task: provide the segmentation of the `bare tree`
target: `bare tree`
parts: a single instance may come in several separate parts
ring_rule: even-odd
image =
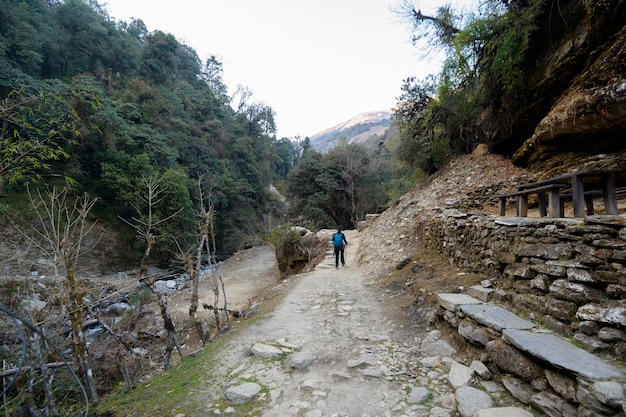
[[[446,48],[452,48],[454,39],[460,30],[455,23],[456,18],[449,4],[438,8],[436,14],[433,16],[423,14],[418,7],[417,10],[413,0],[402,0],[399,6],[392,10],[399,18],[410,26],[412,33],[412,41],[414,45],[418,44],[420,40],[426,40],[433,49]]]
[[[253,93],[248,86],[238,85],[236,90],[233,94],[231,98],[231,105],[237,114],[240,114],[245,109],[250,98],[252,97]]]
[[[192,294],[189,312],[190,316],[194,322],[199,336],[204,345],[210,338],[210,332],[203,329],[201,320],[198,318],[197,311],[199,303],[198,289],[199,285],[199,271],[201,270],[203,253],[206,250],[208,265],[211,275],[211,283],[213,292],[215,297],[213,306],[204,305],[206,309],[213,309],[216,323],[217,330],[220,331],[220,321],[218,304],[220,296],[220,283],[221,285],[221,291],[224,297],[224,305],[223,310],[225,313],[227,324],[229,326],[229,317],[226,294],[223,281],[218,269],[215,255],[216,251],[216,245],[214,223],[214,219],[216,214],[215,206],[211,201],[211,196],[212,186],[206,192],[203,183],[202,175],[198,180],[199,202],[199,208],[196,214],[200,220],[198,224],[198,243],[196,249],[195,266],[191,261],[190,257],[187,258],[188,271],[192,281]]]
[[[340,160],[341,174],[347,186],[347,192],[351,205],[351,211],[352,223],[356,225],[358,218],[357,204],[358,182],[367,170],[368,166],[367,156],[359,152],[355,149],[350,148],[344,153],[339,156]]]
[[[115,355],[115,359],[118,370],[128,389],[131,389],[135,387],[141,373],[142,363],[142,358],[141,351],[134,349],[132,345],[126,337],[115,332],[112,327],[107,324],[97,313],[96,318],[100,326],[108,333],[119,343],[120,347],[117,354]]]
[[[76,270],[80,256],[95,246],[99,240],[92,232],[96,222],[89,223],[87,218],[97,199],[90,198],[88,194],[76,198],[73,202],[69,201],[69,191],[67,187],[59,191],[55,186],[43,193],[38,188],[35,195],[28,189],[30,201],[39,222],[39,228],[34,229],[35,237],[29,237],[31,241],[53,260],[55,276],[59,277],[59,270],[64,268],[65,282],[66,288],[61,298],[69,316],[74,357],[78,372],[85,385],[90,401],[95,403],[99,401],[85,335],[83,331],[83,313],[86,307],[83,298],[84,291],[76,277]]]
[[[248,121],[248,136],[255,137],[259,135],[274,136],[276,132],[276,128],[274,120],[275,112],[268,106],[261,102],[256,102],[243,107],[243,111]]]
[[[149,288],[157,298],[159,303],[162,318],[164,322],[164,327],[167,333],[166,351],[164,363],[165,370],[170,368],[170,359],[175,347],[181,358],[184,356],[176,338],[175,327],[170,315],[167,303],[167,295],[163,292],[158,290],[155,285],[158,278],[157,276],[150,276],[147,274],[149,257],[156,245],[155,227],[171,219],[181,212],[182,208],[171,215],[161,219],[157,219],[154,212],[156,205],[160,203],[165,196],[166,188],[161,185],[160,178],[154,177],[150,178],[142,177],[146,188],[145,192],[137,203],[133,205],[138,217],[133,217],[130,221],[120,217],[120,219],[136,230],[139,237],[145,240],[146,244],[140,267],[140,275],[139,280]]]
[[[199,209],[196,214],[200,219],[198,226],[198,241],[196,251],[195,261],[189,256],[186,263],[188,272],[192,282],[192,293],[189,311],[190,318],[194,321],[195,326],[199,336],[203,344],[210,340],[210,331],[205,331],[197,314],[199,299],[198,291],[199,287],[199,277],[202,264],[202,255],[204,248],[207,248],[207,254],[209,254],[208,245],[208,240],[210,225],[214,211],[213,207],[209,202],[209,209],[206,208],[204,202],[203,177],[198,178],[199,204]]]
[[[47,353],[52,350],[42,336],[43,332],[43,323],[39,323],[36,327],[29,323],[36,323],[34,308],[27,308],[26,304],[20,304],[20,317],[28,317],[28,326],[22,319],[21,331],[24,348],[23,352],[24,356],[23,360],[28,360],[34,366],[21,366],[8,371],[14,371],[15,378],[21,386],[18,390],[24,393],[28,392],[28,397],[21,396],[22,403],[31,403],[29,407],[31,413],[35,410],[42,408],[44,414],[56,417],[60,415],[56,405],[56,399],[53,387],[55,363],[48,363],[46,359]],[[25,294],[18,288],[18,295],[20,299],[25,300],[32,299],[33,295],[32,286],[25,280]],[[41,407],[33,399],[42,396],[36,392],[37,386],[42,389],[45,400]],[[29,376],[26,384],[20,383],[24,378],[19,378],[20,370]]]

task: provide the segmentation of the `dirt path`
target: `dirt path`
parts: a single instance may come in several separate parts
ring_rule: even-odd
[[[335,270],[332,250],[328,251],[325,259],[314,271],[293,277],[286,284],[285,297],[270,311],[261,310],[260,316],[254,323],[234,331],[222,356],[224,366],[216,373],[223,379],[220,384],[213,377],[199,397],[217,399],[202,412],[235,412],[219,399],[226,388],[252,380],[268,390],[256,397],[250,405],[264,416],[381,416],[390,415],[391,410],[401,411],[400,415],[416,415],[414,410],[425,407],[409,403],[408,392],[412,391],[419,376],[416,336],[390,318],[386,310],[385,296],[366,281],[364,271],[355,266],[355,256],[358,250],[359,237],[356,231],[348,231],[347,267]],[[289,369],[284,360],[269,359],[251,355],[251,348],[258,343],[283,347],[286,356],[291,352],[310,353],[316,358],[306,369]],[[436,397],[435,402],[445,402],[442,397],[451,395],[443,385],[429,395]]]

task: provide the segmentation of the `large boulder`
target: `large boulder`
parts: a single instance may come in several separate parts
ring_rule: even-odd
[[[307,229],[300,227],[292,227],[280,237],[276,251],[276,256],[279,269],[283,275],[287,275],[294,274],[309,270],[318,264],[324,258],[326,249],[326,242],[321,239],[314,233]]]

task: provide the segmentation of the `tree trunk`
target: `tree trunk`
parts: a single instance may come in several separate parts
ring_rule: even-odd
[[[31,345],[35,354],[37,362],[39,363],[39,368],[44,384],[44,389],[48,412],[45,414],[50,414],[55,417],[60,416],[58,409],[56,407],[56,402],[54,396],[52,385],[54,378],[54,372],[50,373],[47,365],[42,353],[41,344],[42,341],[38,333],[34,332],[31,338]]]
[[[216,269],[212,267],[211,278],[212,276],[212,288],[214,295],[214,305],[217,306],[219,305],[219,295],[220,295],[217,277],[217,273]],[[219,318],[219,311],[216,309],[214,309],[214,313],[216,324],[217,329],[218,333],[221,330]]]
[[[82,298],[83,294],[79,290],[76,282],[74,269],[70,265],[66,265],[67,271],[67,281],[69,285],[68,304],[68,310],[70,322],[72,338],[72,345],[78,372],[82,379],[91,402],[95,404],[99,403],[99,397],[93,376],[93,370],[91,369],[85,336],[83,330],[82,314],[84,307]]]
[[[226,313],[226,326],[230,328],[230,315],[228,311],[228,306],[226,294],[225,289],[225,285],[223,280],[221,276],[222,275],[218,273],[218,275],[221,285],[223,295],[224,299],[224,310]]]
[[[192,283],[192,291],[191,302],[189,312],[190,317],[194,322],[195,327],[199,337],[204,346],[211,339],[210,330],[206,332],[200,318],[198,317],[197,312],[199,301],[198,291],[202,257],[202,251],[206,244],[207,240],[206,225],[206,220],[204,225],[200,227],[200,233],[198,246],[196,254],[196,260],[195,265],[189,258],[187,267]]]
[[[181,348],[177,342],[175,332],[175,328],[167,307],[167,298],[165,294],[163,294],[158,297],[162,317],[164,321],[164,326],[167,332],[167,339],[166,352],[164,366],[165,369],[170,369],[171,366],[170,361],[171,355],[175,347],[181,358],[184,358]]]

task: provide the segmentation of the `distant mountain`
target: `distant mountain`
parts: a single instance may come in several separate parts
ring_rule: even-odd
[[[375,136],[382,137],[391,124],[392,113],[389,111],[377,111],[373,112],[363,113],[347,121],[318,133],[310,137],[311,143],[315,149],[320,152],[326,152],[336,146],[339,141],[345,138],[348,143],[364,143]]]

